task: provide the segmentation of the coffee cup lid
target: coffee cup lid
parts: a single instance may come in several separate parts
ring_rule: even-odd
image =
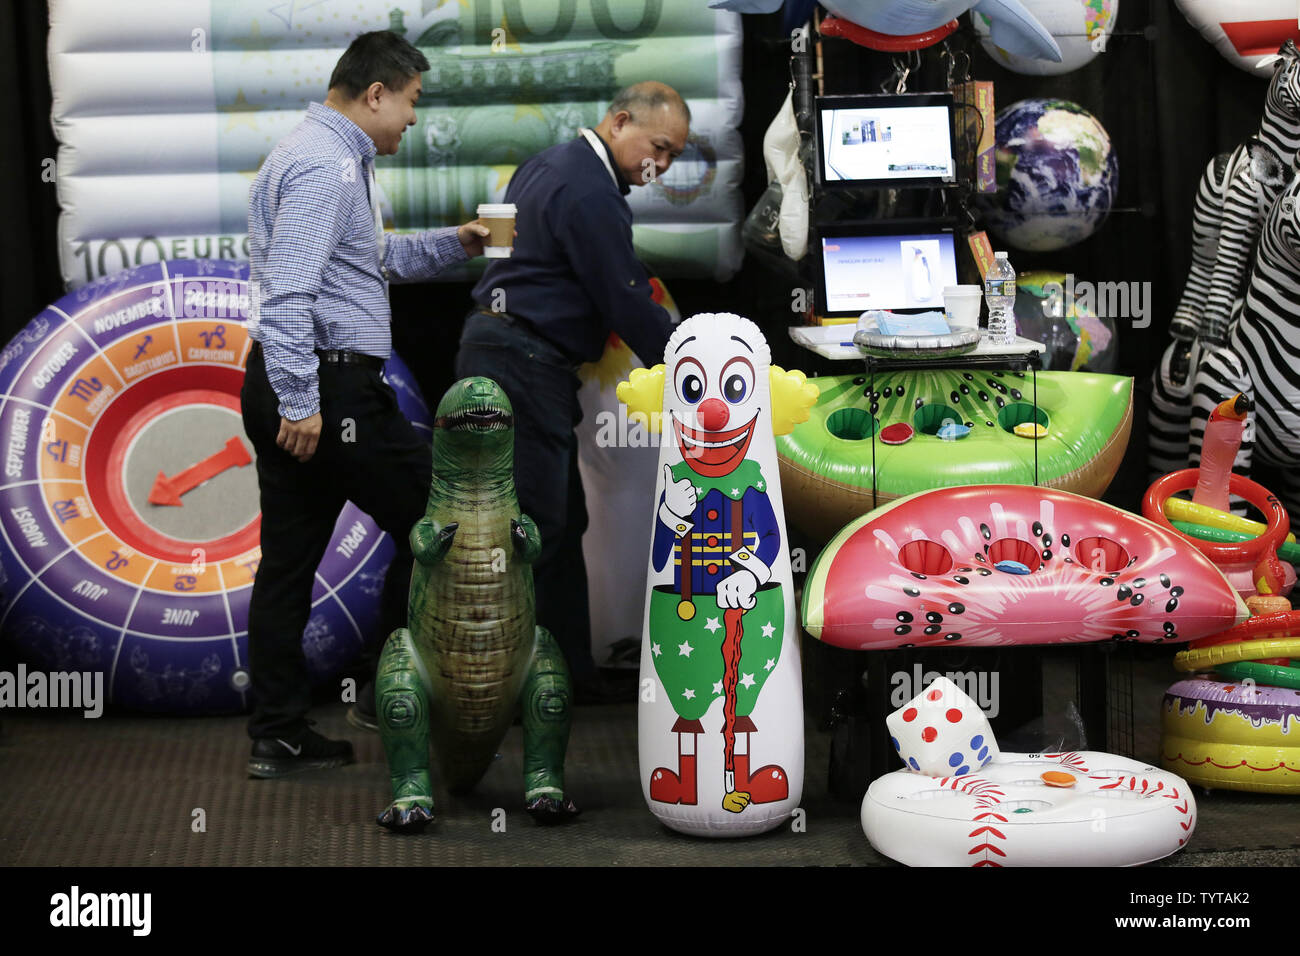
[[[480,218],[504,218],[516,216],[516,208],[515,204],[509,203],[480,203],[477,208],[477,216]]]

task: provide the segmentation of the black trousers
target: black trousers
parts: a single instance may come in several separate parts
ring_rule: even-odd
[[[240,402],[245,430],[256,451],[261,511],[261,560],[252,590],[249,613],[249,663],[253,708],[247,731],[254,738],[290,735],[304,727],[312,693],[301,639],[310,614],[314,576],[344,504],[350,499],[392,537],[398,549],[385,581],[382,618],[385,632],[405,623],[412,558],[408,538],[411,527],[424,514],[430,484],[431,450],[399,410],[396,396],[379,371],[360,366],[320,365],[319,380],[323,426],[317,450],[309,461],[301,464],[274,443],[280,427],[278,401],[267,379],[261,351],[255,348],[248,361]]]
[[[457,377],[482,376],[495,380],[509,397],[515,416],[514,478],[521,510],[536,521],[542,538],[542,553],[533,567],[537,622],[552,633],[564,654],[572,676],[577,680],[596,672],[592,655],[586,571],[581,542],[587,526],[585,497],[578,468],[576,426],[582,419],[575,362],[525,325],[504,314],[475,310],[466,319],[455,366]]]

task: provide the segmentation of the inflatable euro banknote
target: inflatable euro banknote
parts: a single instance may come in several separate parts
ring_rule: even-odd
[[[666,825],[683,833],[718,837],[743,836],[772,829],[790,817],[801,796],[803,773],[803,718],[797,617],[774,438],[807,418],[818,393],[800,371],[787,372],[770,364],[770,349],[756,325],[738,315],[698,314],[679,325],[668,342],[663,366],[633,372],[617,391],[630,412],[662,430],[653,515],[642,655],[639,724],[640,778],[650,810]]]

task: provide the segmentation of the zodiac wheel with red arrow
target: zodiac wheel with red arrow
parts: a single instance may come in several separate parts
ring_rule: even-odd
[[[239,396],[250,339],[245,328],[251,302],[246,262],[177,260],[135,267],[77,290],[45,309],[0,354],[0,613],[0,630],[26,662],[56,672],[103,671],[112,703],[162,712],[221,713],[244,708],[249,681],[246,667],[248,602],[259,559],[260,512],[255,457],[242,425]],[[392,543],[365,514],[349,504],[341,515],[317,576],[303,645],[313,677],[322,682],[350,663],[374,634],[384,573],[393,553]],[[394,355],[385,371],[403,410],[419,430],[429,433],[429,414],[409,372]]]

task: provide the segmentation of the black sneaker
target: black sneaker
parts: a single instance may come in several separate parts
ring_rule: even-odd
[[[574,706],[587,706],[632,703],[636,701],[636,681],[614,683],[600,672],[596,671],[580,677],[572,679],[573,701]]]
[[[329,740],[310,728],[314,721],[307,721],[308,726],[293,736],[255,739],[248,765],[249,776],[255,778],[275,778],[303,771],[333,768],[353,763],[355,759],[352,744],[348,741]]]
[[[349,724],[360,729],[372,732],[379,732],[375,700],[375,683],[371,680],[363,684],[358,694],[357,701],[348,709],[346,717]]]

